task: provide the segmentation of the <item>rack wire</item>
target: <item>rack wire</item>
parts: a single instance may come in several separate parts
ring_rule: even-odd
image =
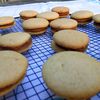
[[[57,96],[49,90],[47,86],[45,84],[42,77],[42,67],[44,62],[51,56],[56,52],[51,48],[51,42],[53,34],[52,33],[50,27],[49,27],[45,33],[41,35],[36,36],[32,36],[32,41],[33,43],[32,48],[31,48],[26,52],[22,54],[28,59],[29,63],[29,64],[25,78],[23,80],[20,85],[17,86],[16,89],[15,89],[6,95],[1,97],[0,96],[0,100],[63,100],[63,99]],[[97,30],[93,25],[93,23],[89,23],[89,24],[82,26],[78,26],[78,30],[83,32],[87,33],[90,39],[90,42],[88,47],[86,53],[93,57],[99,61],[100,61],[100,30]],[[14,27],[6,29],[0,30],[0,34],[7,34],[13,32],[23,32],[22,23],[20,19],[21,18],[16,18],[16,25]],[[97,94],[97,95],[91,98],[93,100],[100,100],[100,93]]]

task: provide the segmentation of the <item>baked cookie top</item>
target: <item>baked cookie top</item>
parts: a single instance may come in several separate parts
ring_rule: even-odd
[[[0,26],[1,26],[13,23],[14,22],[14,18],[11,16],[3,16],[5,17],[0,17]]]
[[[59,19],[54,20],[50,22],[50,26],[53,28],[61,29],[68,28],[72,28],[77,26],[78,24],[76,20],[72,19],[63,18],[59,18]]]
[[[19,14],[20,16],[27,17],[33,17],[37,15],[37,11],[31,10],[23,10],[25,11],[21,11]]]
[[[48,20],[53,20],[59,18],[59,14],[55,12],[47,11],[45,12],[44,12],[37,14],[37,17],[40,18],[44,18]]]
[[[58,13],[64,13],[69,12],[69,8],[67,7],[62,6],[58,6],[51,9],[51,10]]]
[[[49,23],[46,19],[42,18],[30,18],[32,19],[25,20],[22,25],[24,27],[22,28],[29,29],[33,29],[44,28],[48,26],[49,24]]]
[[[31,38],[30,34],[23,32],[18,32],[14,33],[11,33],[3,35],[0,37],[0,45],[4,47],[15,47],[20,46],[27,42],[27,40],[28,42],[30,38],[31,40]]]
[[[89,42],[89,40],[88,35],[82,32],[81,32],[74,30],[63,30],[56,32],[53,36],[53,38],[56,43],[57,44],[62,47],[67,48],[73,49],[77,49],[81,48],[86,47]]]
[[[22,55],[14,51],[10,51],[6,50],[8,51],[0,51],[0,89],[5,88],[12,85],[16,84],[20,79],[23,79],[21,78],[25,75],[28,64],[28,62],[26,58]]]
[[[81,11],[77,11],[71,14],[71,17],[76,19],[80,19],[91,18],[93,16],[93,12],[86,10],[79,10]]]
[[[86,98],[86,99],[90,97],[91,96],[95,95],[96,93],[100,91],[100,62],[97,62],[96,60],[89,56],[84,53],[69,51],[64,51],[66,52],[61,52],[54,55],[47,60],[43,66],[42,72],[44,81],[45,81],[47,86],[55,93],[60,96],[64,97],[65,98],[71,98],[75,100],[79,100],[78,99],[82,100]]]

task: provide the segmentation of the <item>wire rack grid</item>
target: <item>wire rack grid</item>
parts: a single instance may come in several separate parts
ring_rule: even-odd
[[[53,49],[52,51],[51,45],[52,35],[53,35],[50,28],[48,28],[46,32],[44,34],[37,36],[32,36],[32,41],[33,43],[32,48],[31,48],[26,52],[22,54],[28,59],[29,63],[29,64],[25,78],[23,80],[20,85],[17,86],[16,89],[15,89],[6,95],[1,97],[0,96],[0,100],[63,100],[63,99],[57,96],[49,90],[47,86],[45,84],[42,77],[42,67],[44,62],[51,56],[56,52]],[[98,60],[100,61],[100,30],[97,30],[93,25],[93,23],[89,23],[89,24],[83,26],[79,26],[78,29],[80,31],[87,33],[90,39],[90,42],[88,47],[86,53]],[[22,26],[22,22],[21,22],[20,18],[16,18],[16,25],[14,27],[2,30],[0,30],[0,34],[5,34],[13,32],[23,32]],[[97,94],[97,95],[91,98],[91,100],[100,100],[100,93]]]

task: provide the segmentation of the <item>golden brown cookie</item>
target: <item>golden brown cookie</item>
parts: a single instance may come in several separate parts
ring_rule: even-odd
[[[82,32],[81,32],[74,30],[62,30],[57,32],[56,32],[53,37],[54,42],[59,46],[67,50],[84,51],[85,51],[88,45],[89,41],[88,35]]]
[[[97,14],[93,16],[93,18],[94,24],[96,28],[100,28],[100,14]]]
[[[55,20],[54,20],[50,22],[51,29],[53,33],[54,33],[60,30],[69,29],[75,29],[73,30],[77,29],[77,26],[78,24],[76,20],[64,18],[60,18]]]
[[[6,51],[0,51],[0,96],[1,96],[9,92],[17,86],[21,81],[24,77],[27,69],[28,63],[27,59],[22,55],[21,54],[14,51],[10,51],[8,50]]]
[[[36,35],[41,34],[45,32],[49,24],[49,23],[46,19],[42,18],[31,18],[33,19],[29,19],[25,21],[24,21],[22,26],[23,26],[24,31],[30,33],[32,35]]]
[[[4,29],[9,28],[15,25],[15,22],[13,17],[11,16],[3,16],[5,17],[0,17],[0,29]]]
[[[61,6],[59,6],[52,8],[51,11],[56,12],[59,14],[60,18],[67,17],[69,14],[69,8]]]
[[[36,17],[37,13],[38,15],[37,11],[31,10],[23,10],[25,11],[21,11],[19,14],[21,18],[21,19],[25,20]]]
[[[59,14],[55,12],[45,11],[47,12],[44,12],[37,14],[37,17],[40,18],[44,18],[48,20],[49,21],[51,21],[55,19],[59,18]]]
[[[77,11],[71,14],[71,18],[76,20],[79,24],[86,24],[92,21],[93,13],[91,11],[85,10],[79,10],[81,11]]]
[[[30,34],[23,32],[17,32],[15,33],[11,33],[4,35],[1,36],[0,41],[0,46],[2,49],[3,50],[13,50],[21,53],[27,51],[30,47],[31,49],[32,43],[32,39],[30,35]]]
[[[60,96],[69,100],[85,100],[93,96],[100,91],[100,62],[97,62],[95,59],[84,53],[72,51],[64,51],[66,52],[61,52],[56,54],[51,57],[44,63],[42,71],[43,78],[45,82],[49,89],[50,89],[56,94],[59,96]]]

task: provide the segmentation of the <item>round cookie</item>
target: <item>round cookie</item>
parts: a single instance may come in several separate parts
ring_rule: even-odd
[[[3,16],[5,17],[0,17],[0,29],[4,29],[9,28],[15,25],[14,18],[11,16]]]
[[[53,33],[59,31],[59,30],[70,29],[75,29],[73,30],[77,29],[77,26],[78,24],[76,20],[64,18],[60,18],[55,20],[54,20],[50,22],[51,29]]]
[[[21,19],[25,20],[36,17],[37,13],[36,11],[32,10],[23,10],[25,11],[21,11],[19,14],[21,18]]]
[[[55,7],[51,9],[53,12],[57,12],[59,14],[60,18],[61,18],[65,17],[69,15],[69,8],[61,6],[56,6],[58,7]]]
[[[21,54],[14,51],[10,51],[8,50],[6,51],[0,51],[0,96],[1,96],[7,93],[16,87],[21,81],[24,77],[27,69],[28,63],[27,59],[22,55]]]
[[[59,14],[55,12],[54,12],[46,11],[48,12],[44,12],[37,14],[38,19],[39,18],[44,18],[48,20],[49,21],[51,21],[55,19],[59,18]]]
[[[96,28],[100,28],[100,14],[97,14],[93,16],[93,18],[94,24]]]
[[[81,32],[74,30],[63,30],[56,32],[53,37],[53,39],[57,45],[61,47],[66,49],[67,50],[83,51],[85,51],[88,45],[89,41],[88,35],[82,32]]]
[[[23,32],[15,32],[17,33],[12,33],[4,35],[1,36],[0,41],[0,46],[2,50],[13,50],[18,52],[21,53],[27,51],[30,47],[31,49],[32,43],[32,39],[30,35],[30,34]]]
[[[77,11],[71,14],[71,18],[76,20],[79,24],[87,24],[92,21],[93,13],[91,11],[85,10],[79,10],[81,11]]]
[[[49,24],[49,23],[46,19],[42,18],[31,18],[33,19],[29,19],[23,22],[22,26],[23,26],[24,31],[28,32],[32,35],[36,35],[41,34],[45,32]]]
[[[53,92],[59,96],[66,98],[69,100],[85,100],[89,98],[94,95],[100,91],[100,62],[98,62],[93,58],[89,56],[84,53],[79,52],[65,51],[66,52],[61,52],[54,55],[47,60],[43,66],[42,72],[43,78],[46,84]]]

